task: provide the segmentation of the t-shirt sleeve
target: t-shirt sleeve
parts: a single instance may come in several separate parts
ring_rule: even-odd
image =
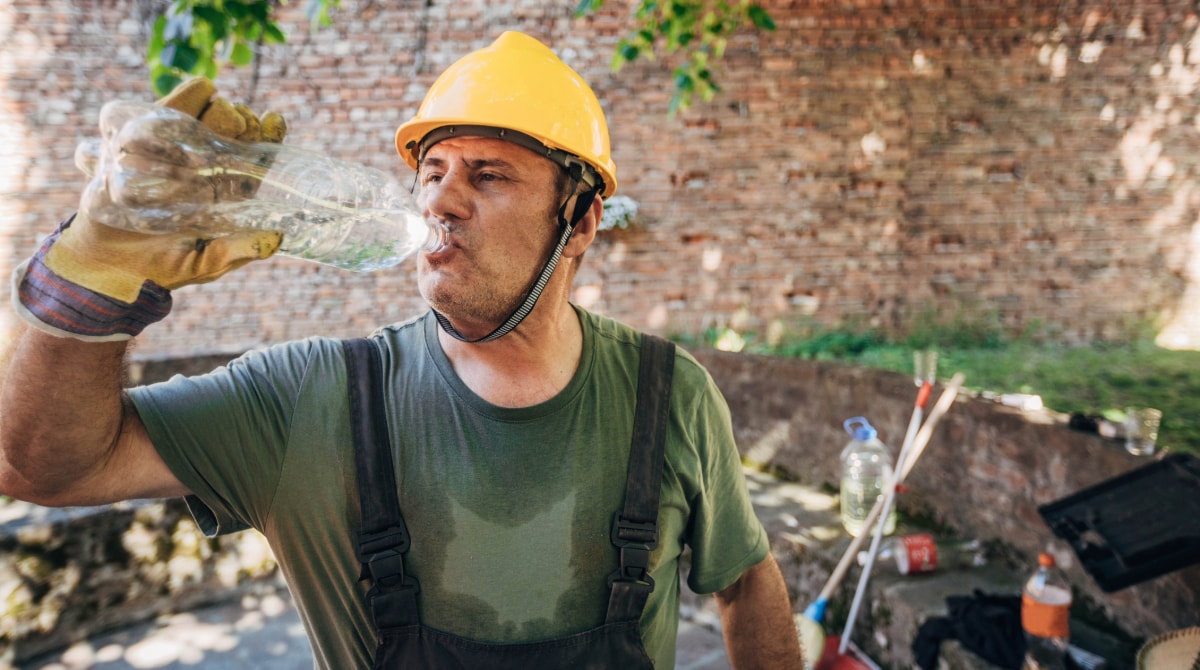
[[[128,393],[156,449],[174,475],[193,492],[185,499],[202,531],[211,536],[265,525],[284,459],[297,397],[312,364],[314,341],[303,341],[249,353],[207,374],[191,377],[176,376],[166,382],[130,389]]]
[[[691,400],[682,400],[690,409],[680,417],[686,424],[699,462],[698,489],[694,495],[689,524],[688,543],[692,551],[691,568],[687,580],[690,589],[699,594],[713,593],[729,586],[747,570],[766,558],[770,550],[767,535],[753,508],[733,434],[728,406],[709,374],[693,360],[682,358],[677,361],[677,374],[703,376],[696,385],[683,383],[683,388],[695,388],[699,390]]]

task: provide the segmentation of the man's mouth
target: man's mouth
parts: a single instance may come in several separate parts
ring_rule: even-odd
[[[435,255],[447,251],[454,245],[451,236],[452,232],[449,226],[439,219],[427,218],[425,221],[428,227],[429,233],[427,242],[424,246],[424,250],[427,255]]]

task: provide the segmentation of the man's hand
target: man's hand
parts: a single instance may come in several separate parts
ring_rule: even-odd
[[[278,249],[283,235],[274,231],[252,231],[217,236],[192,233],[143,234],[102,225],[81,214],[65,222],[15,274],[14,304],[19,314],[36,327],[52,334],[90,341],[126,340],[166,315],[171,306],[170,291],[184,285],[209,282],[246,263],[271,256]],[[268,114],[260,118],[245,107],[216,96],[215,85],[205,77],[187,80],[159,103],[198,118],[204,126],[227,138],[248,142],[281,142],[287,127],[278,114]],[[222,191],[250,197],[258,185],[237,177],[221,177],[231,182],[222,186]]]
[[[281,116],[273,112],[265,114],[260,120],[248,107],[240,103],[235,104],[217,95],[215,85],[206,77],[195,77],[182,83],[157,103],[163,106],[172,108],[199,119],[208,128],[219,135],[245,142],[282,142],[286,133],[286,124]]]

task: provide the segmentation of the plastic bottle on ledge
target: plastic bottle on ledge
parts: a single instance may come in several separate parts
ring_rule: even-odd
[[[866,521],[877,500],[881,498],[885,485],[893,479],[892,457],[886,445],[878,439],[877,432],[864,417],[855,417],[844,421],[844,428],[853,437],[841,453],[842,474],[840,490],[840,515],[842,523],[850,535],[856,537],[865,530]],[[896,515],[894,505],[884,523],[884,534],[889,535],[895,531]]]
[[[881,570],[900,575],[920,574],[949,569],[979,567],[987,564],[987,558],[982,543],[978,540],[953,541],[937,540],[930,534],[920,533],[884,539],[880,544],[875,561],[876,570]],[[860,551],[857,557],[859,566],[865,565],[868,551]]]
[[[284,233],[279,253],[356,271],[371,271],[393,266],[421,249],[435,249],[446,244],[444,229],[427,224],[412,195],[386,172],[284,144],[239,142],[218,136],[190,116],[160,105],[121,101],[105,104],[100,115],[101,138],[78,145],[75,164],[92,178],[80,201],[80,212],[98,223],[143,233],[192,232],[215,235],[248,230],[272,230]]]
[[[1063,669],[1068,667],[1067,658],[1069,647],[1069,612],[1072,602],[1072,594],[1068,581],[1057,567],[1053,554],[1042,552],[1038,558],[1038,568],[1025,584],[1022,597],[1021,619],[1027,646],[1024,670]]]

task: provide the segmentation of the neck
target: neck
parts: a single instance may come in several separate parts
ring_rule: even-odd
[[[439,328],[439,341],[456,373],[471,390],[492,404],[507,407],[531,406],[550,399],[565,388],[576,371],[582,351],[582,328],[574,308],[565,300],[547,300],[545,295],[543,301],[515,330],[496,340],[480,343],[460,342]]]

